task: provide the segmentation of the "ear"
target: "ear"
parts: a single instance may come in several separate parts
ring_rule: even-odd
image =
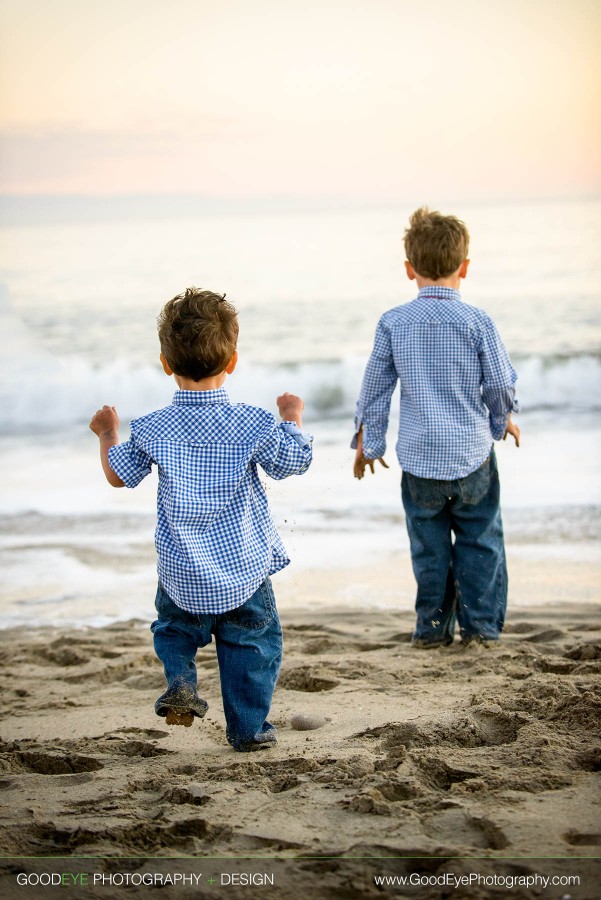
[[[229,375],[231,375],[235,369],[238,361],[238,352],[239,351],[235,350],[228,364],[225,369],[225,372]]]
[[[416,276],[416,275],[415,271],[408,260],[406,260],[404,265],[405,265],[406,272],[407,276],[410,280],[415,280]]]
[[[164,371],[167,376],[171,376],[173,373],[173,371],[169,365],[163,353],[161,351],[160,356],[160,360]]]
[[[466,277],[470,261],[467,257],[462,263],[459,269],[458,273],[460,278],[464,278]]]

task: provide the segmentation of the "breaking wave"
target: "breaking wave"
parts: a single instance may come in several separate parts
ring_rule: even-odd
[[[121,417],[125,421],[168,404],[175,386],[157,366],[134,367],[126,360],[116,359],[98,367],[81,357],[58,358],[38,352],[25,358],[13,349],[1,362],[0,405],[0,428],[4,434],[37,431],[57,431],[65,427],[85,424],[97,408],[106,403],[116,406]],[[358,357],[349,357],[345,359],[276,367],[241,363],[226,385],[232,401],[250,403],[277,412],[275,397],[287,390],[304,398],[306,421],[352,417],[366,359]],[[565,357],[526,357],[514,361],[519,374],[517,391],[523,413],[538,411],[562,413],[598,412],[601,408],[601,359],[590,354]]]

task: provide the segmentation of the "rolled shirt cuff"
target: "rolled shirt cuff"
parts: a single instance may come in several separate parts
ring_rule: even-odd
[[[353,450],[357,448],[359,432],[362,426],[363,432],[363,456],[367,459],[378,459],[384,456],[386,449],[386,444],[384,439],[373,435],[373,430],[370,426],[366,426],[365,423],[356,424],[356,428],[355,433],[351,441],[350,446]]]
[[[489,414],[489,418],[491,433],[494,440],[500,440],[504,437],[507,423],[509,417],[512,413],[520,411],[520,405],[518,399],[514,398],[511,406],[503,416]]]
[[[508,416],[502,417],[494,417],[490,416],[490,428],[492,436],[494,440],[500,440],[504,437]]]
[[[142,463],[140,460],[135,458],[135,454],[131,440],[127,442],[111,446],[108,451],[108,461],[111,468],[122,481],[126,488],[135,488],[151,471],[151,466],[147,459]]]
[[[280,423],[281,429],[294,438],[301,448],[310,447],[313,441],[313,436],[299,428],[298,424],[288,420]]]

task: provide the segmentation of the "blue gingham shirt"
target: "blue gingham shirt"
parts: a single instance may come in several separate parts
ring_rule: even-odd
[[[267,577],[286,566],[290,562],[270,514],[265,489],[257,473],[258,464],[271,478],[280,479],[307,471],[312,459],[311,438],[291,422],[278,422],[268,411],[243,404],[231,404],[224,388],[206,391],[176,391],[171,405],[130,423],[130,439],[109,449],[109,463],[127,487],[134,488],[151,470],[153,463],[158,467],[157,525],[155,535],[159,580],[171,599],[180,607],[194,613],[220,614],[240,605],[250,597]]]
[[[356,447],[357,431],[363,425],[363,453],[367,459],[384,456],[391,397],[398,380],[400,384],[400,413],[397,455],[402,469],[416,476],[430,479],[453,480],[464,477],[477,469],[490,454],[493,441],[503,438],[508,415],[518,409],[514,387],[517,377],[495,325],[485,312],[462,302],[460,292],[447,287],[427,286],[420,290],[416,299],[386,312],[378,322],[373,351],[367,365],[357,406],[355,422],[356,432],[351,446]]]

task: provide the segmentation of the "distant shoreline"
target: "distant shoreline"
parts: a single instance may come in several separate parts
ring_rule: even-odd
[[[346,196],[295,195],[291,194],[239,197],[213,196],[197,193],[162,193],[66,194],[46,193],[34,194],[0,193],[0,227],[121,221],[160,220],[176,217],[191,217],[209,215],[247,215],[289,213],[357,212],[391,210],[397,210],[402,223],[410,211],[421,202],[421,197],[394,200],[354,198]],[[579,195],[562,195],[555,197],[517,197],[505,198],[492,196],[484,199],[470,199],[452,198],[445,202],[445,206],[472,208],[508,206],[597,203],[601,196],[588,194]]]

